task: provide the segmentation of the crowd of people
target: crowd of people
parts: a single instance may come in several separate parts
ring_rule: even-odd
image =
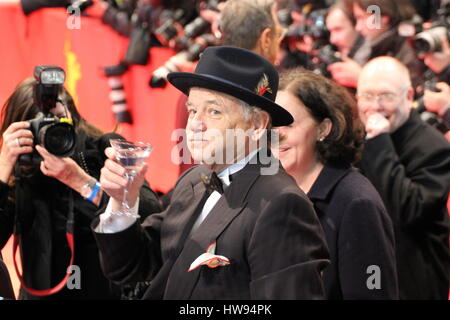
[[[69,157],[58,157],[37,144],[29,123],[40,112],[36,102],[37,79],[27,79],[18,86],[2,109],[0,168],[0,249],[13,233],[19,239],[23,266],[21,299],[124,299],[133,290],[133,299],[397,299],[448,299],[450,261],[448,204],[450,185],[450,52],[448,23],[443,34],[438,31],[450,18],[450,5],[447,0],[422,2],[410,0],[351,0],[319,1],[230,0],[201,2],[196,8],[212,34],[220,36],[213,45],[205,45],[193,72],[169,71],[167,81],[185,94],[177,106],[177,127],[186,129],[185,145],[194,161],[183,165],[179,178],[170,193],[159,198],[145,181],[146,163],[137,169],[136,177],[130,181],[109,144],[109,138],[122,138],[114,133],[103,133],[80,116],[68,91],[61,87],[50,113],[58,118],[71,119],[77,135],[75,152]],[[39,293],[55,286],[63,279],[71,257],[71,248],[65,237],[72,222],[75,245],[72,262],[83,270],[81,291],[64,288],[53,295]],[[140,218],[119,211],[125,193],[131,208]],[[34,152],[40,160],[37,164],[20,162],[20,156]],[[161,42],[161,32],[152,40],[176,48],[177,41]],[[154,1],[139,1],[157,7]],[[120,10],[109,2],[110,10]]]

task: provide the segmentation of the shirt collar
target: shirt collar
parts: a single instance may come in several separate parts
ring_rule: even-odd
[[[223,182],[224,186],[228,186],[231,184],[230,177],[232,175],[238,172],[244,168],[249,162],[260,150],[261,149],[257,149],[252,152],[244,158],[235,163],[232,164],[226,168],[218,174],[219,179]]]

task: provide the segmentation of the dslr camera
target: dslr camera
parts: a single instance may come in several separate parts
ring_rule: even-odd
[[[418,54],[442,51],[441,42],[444,38],[450,39],[450,33],[449,29],[450,25],[450,2],[446,4],[442,4],[440,9],[437,12],[437,19],[431,24],[431,28],[427,30],[422,31],[415,36],[413,40],[413,44]]]
[[[67,118],[58,118],[49,111],[56,107],[56,103],[59,102],[58,96],[65,79],[65,74],[64,70],[56,66],[36,66],[34,72],[36,83],[34,87],[34,104],[39,107],[39,111],[35,118],[29,121],[30,125],[29,130],[31,130],[34,138],[33,145],[41,145],[50,153],[59,157],[67,157],[72,155],[74,151],[76,143],[76,133],[71,119]],[[19,162],[22,164],[38,164],[42,159],[35,150],[30,154],[24,154],[20,156]]]

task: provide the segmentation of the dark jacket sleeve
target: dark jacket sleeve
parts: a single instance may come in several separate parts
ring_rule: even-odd
[[[344,299],[398,299],[398,286],[396,272],[394,231],[392,223],[384,208],[377,206],[374,202],[367,199],[353,199],[345,208],[340,225],[338,237],[338,259],[339,281]]]
[[[10,192],[10,187],[4,182],[0,181],[0,250],[4,247],[13,232],[14,220],[14,212],[12,203],[8,199]]]
[[[146,220],[146,226],[145,230],[138,221],[128,228],[120,232],[109,234],[94,232],[99,250],[102,269],[106,277],[115,282],[121,285],[134,283],[152,280],[162,266],[160,239],[160,229],[163,219],[161,214],[152,214]],[[98,219],[95,219],[92,225],[93,231],[98,224]]]
[[[120,232],[107,234],[94,232],[99,222],[98,217],[94,220],[91,226],[95,236],[99,250],[102,269],[105,276],[121,285],[143,281],[148,281],[154,278],[162,266],[162,258],[160,234],[166,211],[160,213],[156,213],[149,215],[142,224],[137,222],[125,230]],[[184,173],[177,181],[177,185],[182,179],[192,168]]]
[[[444,147],[430,141],[416,141],[419,137],[415,136],[408,143],[424,143],[433,144],[433,149],[423,146],[417,147],[413,159],[407,160],[416,164],[409,164],[409,171],[400,160],[389,134],[382,134],[366,142],[361,163],[365,174],[371,181],[379,192],[394,223],[405,226],[423,222],[426,217],[434,212],[440,212],[448,196],[450,177],[450,155],[448,146]]]
[[[312,206],[308,200],[296,194],[291,193],[283,195],[271,200],[258,219],[248,247],[248,261],[252,277],[250,287],[252,299],[324,299],[324,292],[322,277],[322,271],[329,263],[329,256],[323,231]]]

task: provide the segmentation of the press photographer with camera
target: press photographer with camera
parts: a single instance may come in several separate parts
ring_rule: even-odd
[[[398,26],[402,21],[406,21],[411,19],[416,12],[408,0],[353,0],[353,13],[356,20],[355,30],[360,33],[364,40],[352,58],[330,65],[328,69],[332,75],[333,79],[340,84],[349,87],[356,88],[361,67],[371,59],[380,56],[391,56],[396,58],[406,65],[411,73],[414,88],[422,81],[421,76],[424,70],[423,64],[417,57],[412,46],[410,46],[407,39],[400,36],[397,30]],[[373,10],[373,8],[378,8],[379,12]]]
[[[81,117],[70,94],[63,86],[65,75],[61,68],[49,66],[37,66],[35,70],[35,78],[29,78],[20,83],[6,102],[2,110],[0,166],[0,249],[4,246],[14,232],[14,252],[20,246],[23,271],[21,281],[20,299],[119,299],[121,294],[121,288],[114,285],[104,277],[100,268],[97,248],[89,227],[98,210],[107,203],[108,197],[103,193],[99,182],[100,170],[105,160],[104,150],[109,146],[109,138],[121,138],[115,133],[105,134]],[[159,211],[158,199],[148,185],[140,190],[140,203],[145,217],[150,212]],[[70,289],[66,284],[69,264],[79,267],[79,285]]]

